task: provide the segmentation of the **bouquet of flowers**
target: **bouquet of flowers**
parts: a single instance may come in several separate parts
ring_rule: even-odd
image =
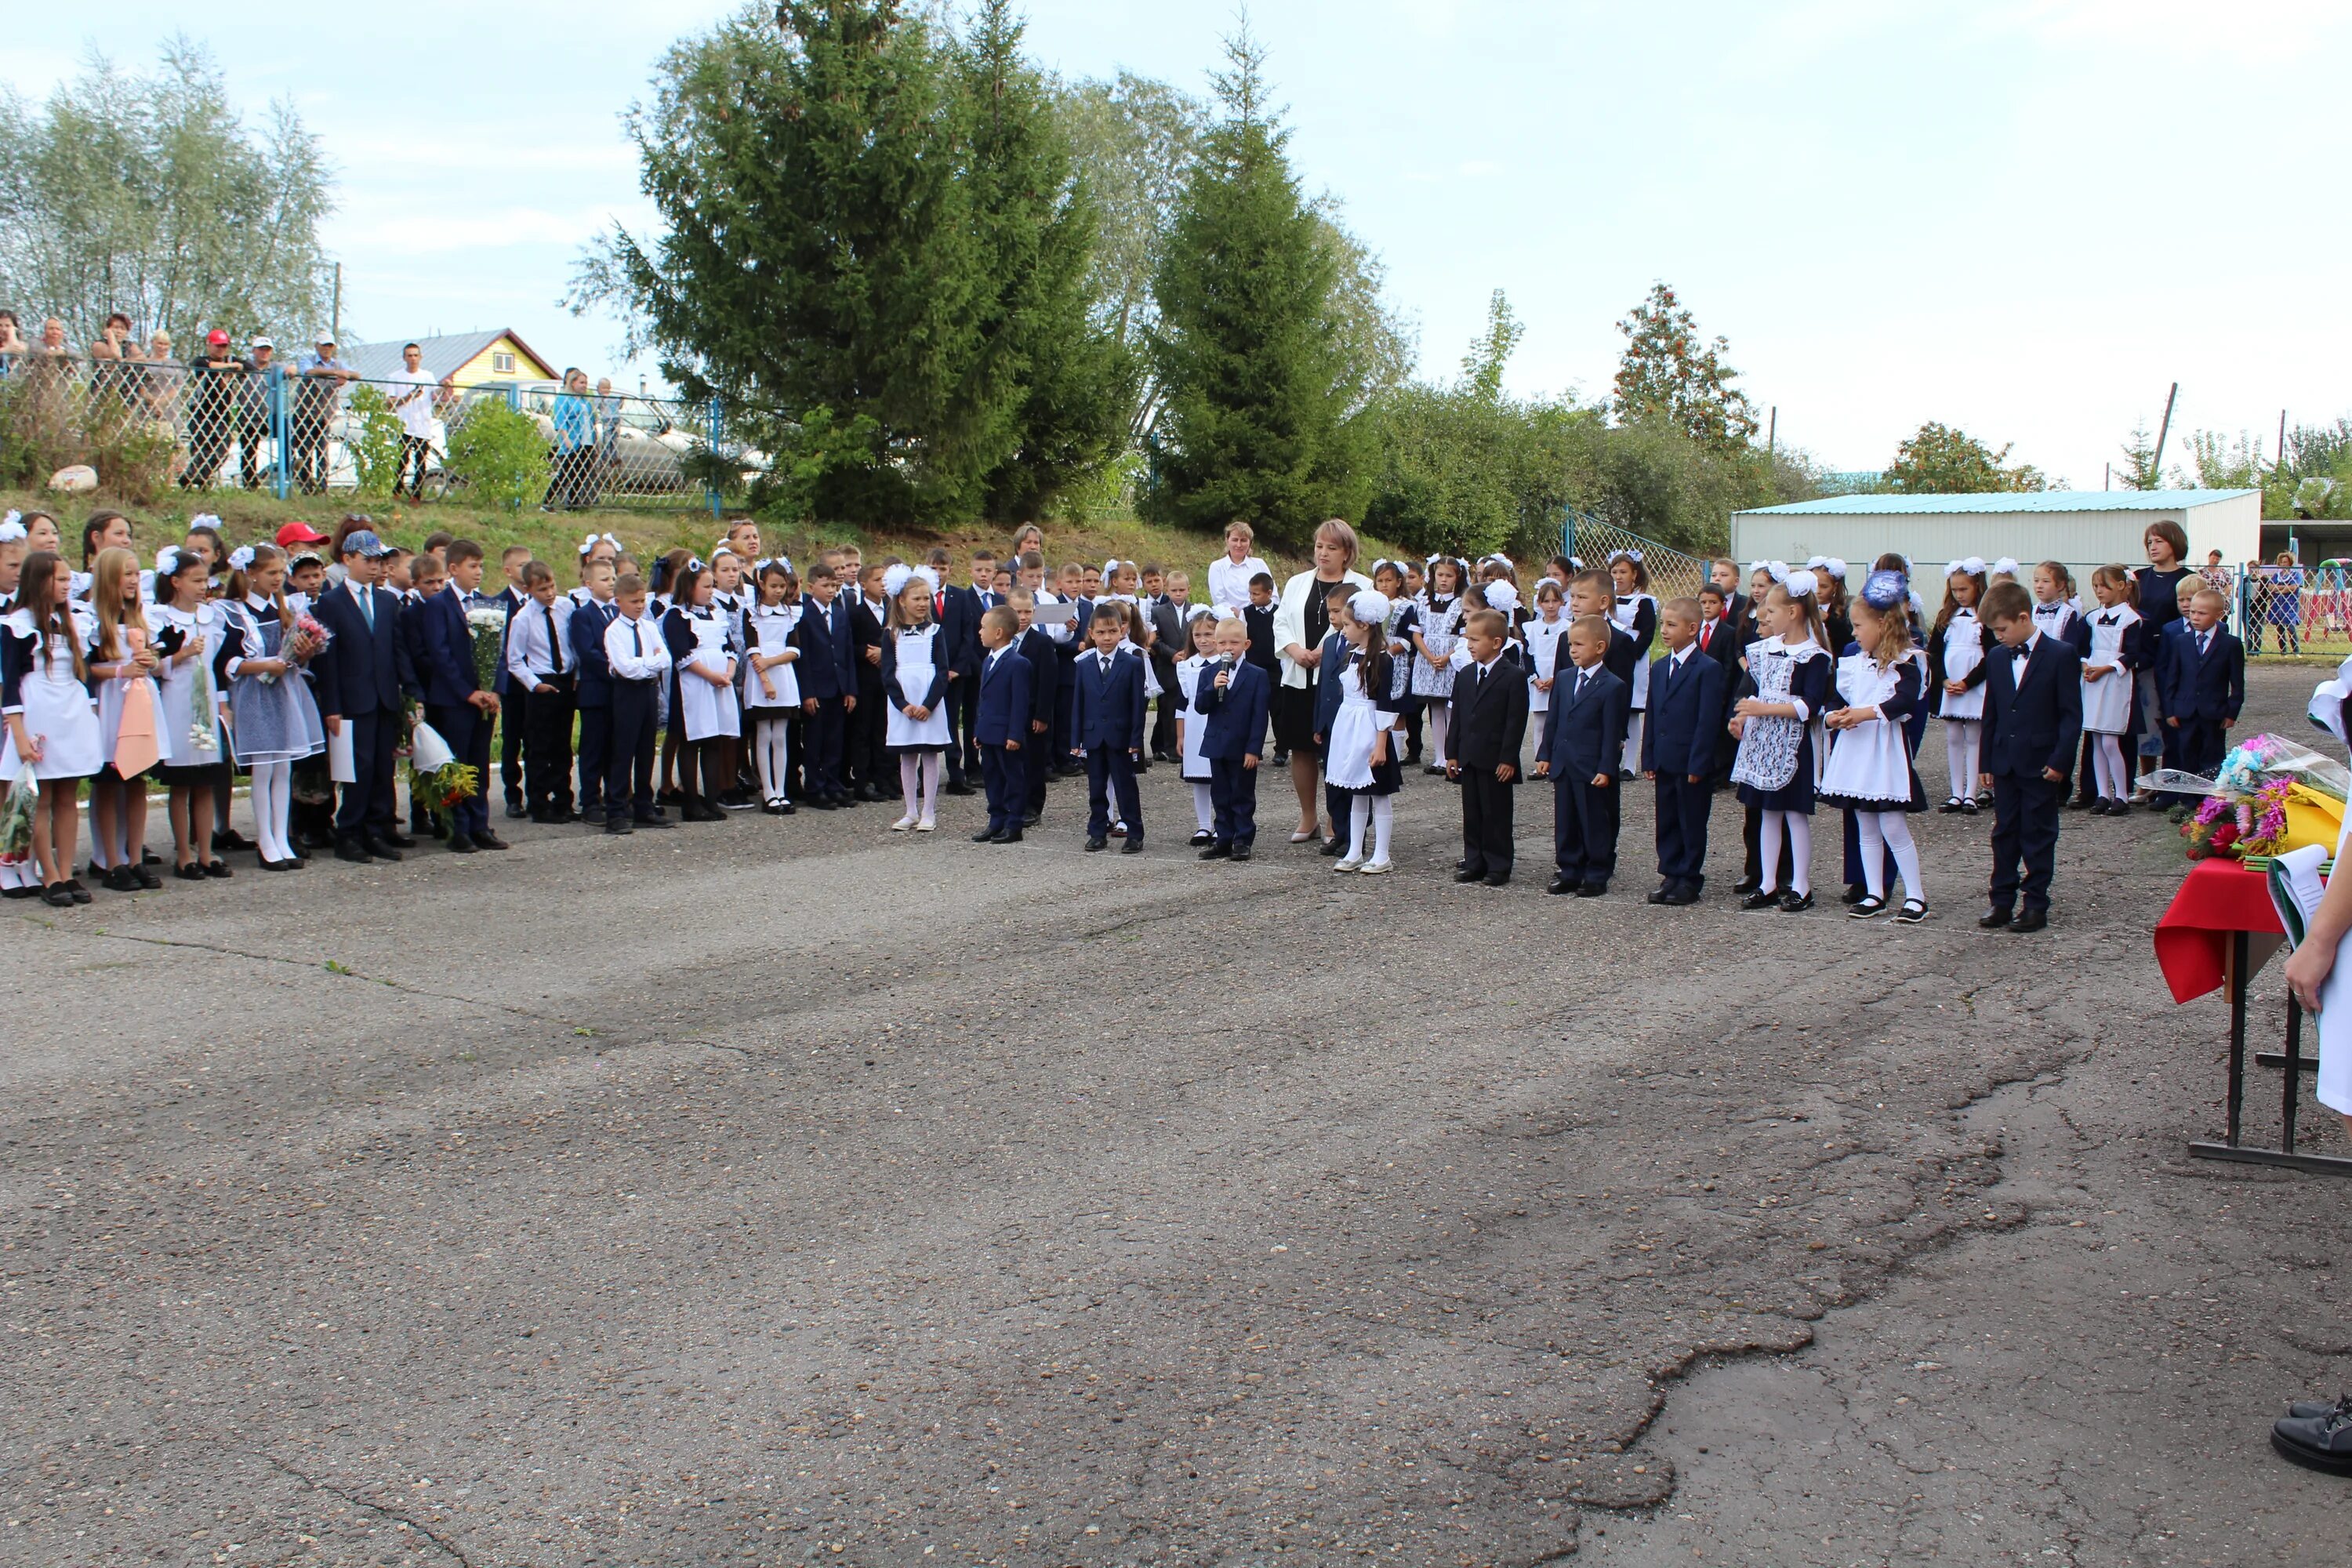
[[[2352,770],[2296,742],[2273,734],[2255,734],[2231,749],[2211,778],[2174,769],[2159,769],[2151,781],[2157,791],[2205,797],[2180,828],[2189,859],[2223,857],[2260,860],[2313,843],[2332,851],[2341,830],[2347,793],[2352,793]]]
[[[292,663],[304,664],[326,648],[332,639],[332,633],[309,613],[303,613],[294,616],[285,634],[280,649],[280,656]],[[258,678],[264,685],[275,684],[278,676],[264,675]]]
[[[31,762],[23,763],[0,807],[0,860],[19,864],[27,858],[31,847],[34,812],[40,794],[39,779]]]
[[[470,638],[478,690],[494,690],[499,671],[504,660],[504,638],[507,626],[507,616],[496,607],[477,607],[467,611],[467,622]]]
[[[479,793],[480,782],[477,768],[457,760],[445,739],[429,724],[419,720],[411,734],[407,766],[412,799],[422,804],[446,826],[452,808]]]

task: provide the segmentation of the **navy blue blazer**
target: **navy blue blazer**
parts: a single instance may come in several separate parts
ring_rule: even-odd
[[[415,687],[424,703],[434,706],[454,707],[465,704],[478,688],[462,595],[446,588],[412,607],[410,621]]]
[[[1034,679],[1031,660],[1016,650],[992,661],[984,656],[981,671],[973,734],[978,744],[1001,747],[1010,742],[1020,742],[1026,747],[1039,741],[1029,730],[1034,703]]]
[[[1124,646],[1116,649],[1107,669],[1096,657],[1079,657],[1073,673],[1075,684],[1072,717],[1071,750],[1089,752],[1100,746],[1139,752],[1144,746],[1146,701],[1143,660]]]
[[[1271,681],[1263,668],[1246,660],[1231,668],[1217,660],[1202,667],[1195,688],[1194,710],[1204,717],[1201,755],[1213,761],[1238,761],[1251,755],[1262,755],[1270,701]],[[1216,672],[1231,668],[1229,685],[1220,692],[1213,683]]]
[[[2160,713],[2168,720],[2215,721],[2239,717],[2244,700],[2244,651],[2240,638],[2216,625],[2208,649],[2200,655],[2195,633],[2185,617],[2163,633],[2156,668]]]
[[[506,630],[510,632],[512,621],[528,596],[509,585],[492,596],[501,608],[506,620]],[[492,689],[494,693],[503,698],[509,693],[510,678],[505,656],[504,635],[502,631],[501,648]]]
[[[1677,671],[1672,653],[1654,664],[1651,670],[1648,716],[1642,750],[1642,771],[1683,777],[1711,773],[1727,718],[1727,675],[1723,665],[1694,646]]]
[[[311,665],[316,699],[323,715],[355,718],[380,711],[396,714],[401,710],[403,691],[415,688],[415,673],[408,668],[407,647],[400,627],[402,602],[396,595],[380,586],[370,589],[374,614],[373,629],[349,588],[339,584],[320,595],[312,606],[312,615],[331,634],[330,645]]]
[[[792,635],[793,645],[802,652],[793,667],[802,698],[828,700],[856,692],[857,679],[845,596],[836,592],[829,610],[812,595],[803,597],[802,616]]]
[[[1313,732],[1328,741],[1345,697],[1344,684],[1338,675],[1347,668],[1349,647],[1344,634],[1336,631],[1327,635],[1320,646],[1322,659],[1317,669]]]
[[[2006,646],[1997,645],[1987,659],[1981,771],[1998,776],[2039,780],[2046,768],[2066,775],[2074,765],[2082,723],[2080,659],[2070,644],[2044,636],[2036,640],[2021,685],[2013,681],[2014,653]]]
[[[1044,632],[1034,626],[1023,633],[1013,647],[1030,664],[1030,681],[1033,721],[1051,726],[1057,700],[1061,670],[1055,643]]]
[[[939,609],[942,636],[948,646],[951,670],[967,679],[977,670],[984,652],[978,639],[979,622],[983,609],[978,591],[967,584],[962,586],[949,585],[942,592]]]
[[[575,706],[582,708],[599,708],[610,706],[612,673],[604,637],[619,613],[612,603],[591,599],[576,603],[568,625],[568,658],[575,675]]]
[[[895,631],[887,632],[880,646],[881,669],[885,696],[890,705],[903,711],[909,706],[921,706],[928,710],[936,710],[947,692],[951,657],[948,637],[943,626],[940,635],[931,639],[932,670],[929,679],[922,684],[922,695],[911,701],[904,699],[897,682],[898,673],[898,637]]]
[[[1536,761],[1549,763],[1549,775],[1555,783],[1617,773],[1630,720],[1631,689],[1627,683],[1603,665],[1585,681],[1580,698],[1577,693],[1580,672],[1571,662],[1556,678],[1543,731],[1538,739]]]

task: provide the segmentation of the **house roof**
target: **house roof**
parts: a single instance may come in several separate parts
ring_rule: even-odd
[[[1975,514],[2110,511],[2179,511],[2260,493],[2251,489],[2189,489],[2186,490],[2136,490],[2001,492],[1951,494],[1852,494],[1741,511],[1748,516],[1815,515]]]
[[[502,338],[509,339],[521,353],[544,368],[548,363],[512,331],[501,328],[464,333],[411,339],[397,338],[350,346],[346,362],[365,380],[383,380],[403,366],[403,351],[409,341],[419,344],[422,369],[437,381],[454,374]]]

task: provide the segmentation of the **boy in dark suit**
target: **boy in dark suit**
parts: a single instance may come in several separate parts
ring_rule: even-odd
[[[968,586],[947,583],[950,557],[944,549],[934,549],[928,558],[943,585],[935,595],[935,614],[950,650],[950,682],[947,706],[951,736],[947,752],[947,794],[970,795],[979,772],[977,749],[971,734],[977,698],[977,679],[982,649],[978,637],[979,618],[994,601],[990,587],[995,567],[992,553],[985,550],[974,552]]]
[[[1635,637],[1610,618],[1614,601],[1614,584],[1606,573],[1589,569],[1571,577],[1568,596],[1570,614],[1575,619],[1599,616],[1610,627],[1610,638],[1602,665],[1631,689],[1642,649]]]
[[[1160,690],[1150,739],[1153,760],[1175,763],[1181,761],[1177,752],[1177,713],[1182,699],[1174,670],[1183,649],[1184,633],[1181,607],[1169,592],[1172,579],[1156,564],[1147,564],[1142,571],[1143,609],[1155,637],[1149,654],[1153,673]]]
[[[1529,710],[1528,685],[1521,667],[1503,658],[1507,623],[1500,614],[1480,609],[1466,618],[1465,637],[1473,665],[1457,675],[1453,691],[1454,716],[1444,745],[1447,774],[1461,784],[1465,854],[1454,879],[1499,887],[1508,883],[1513,861],[1513,792],[1518,781],[1517,761],[1524,742]]]
[[[446,581],[446,562],[438,552],[427,552],[415,557],[410,570],[410,591],[404,595],[400,616],[400,634],[405,647],[412,679],[418,683],[404,693],[421,712],[425,701],[421,687],[425,679],[421,629],[428,600],[443,592]],[[446,840],[450,828],[437,816],[425,796],[411,788],[408,831],[412,837]]]
[[[835,556],[818,557],[806,582],[803,612],[792,635],[802,657],[794,663],[804,718],[803,769],[805,803],[820,810],[832,810],[851,804],[843,775],[845,720],[856,706],[857,669],[847,606],[843,601],[835,574]]]
[[[1024,808],[1022,815],[1024,826],[1036,826],[1041,819],[1048,781],[1053,772],[1052,733],[1061,689],[1061,663],[1055,643],[1034,621],[1035,596],[1032,588],[1015,587],[1008,591],[1006,604],[1015,612],[1017,627],[1016,651],[1029,663],[1032,711],[1028,742],[1014,773]]]
[[[445,546],[447,584],[427,595],[417,606],[414,643],[414,674],[425,721],[447,742],[456,760],[476,768],[478,780],[488,780],[492,732],[500,704],[495,693],[478,689],[466,608],[468,597],[478,590],[483,572],[483,551],[471,540],[457,540]],[[451,808],[447,831],[447,847],[457,854],[507,847],[490,829],[486,788]]]
[[[1588,615],[1573,622],[1567,635],[1567,654],[1573,668],[1556,678],[1545,725],[1537,750],[1534,776],[1551,779],[1554,786],[1556,871],[1547,892],[1590,898],[1604,895],[1615,865],[1621,808],[1616,775],[1629,722],[1630,688],[1602,664],[1610,642],[1608,621]]]
[[[611,723],[604,794],[606,835],[625,835],[641,828],[667,829],[670,826],[656,803],[654,784],[656,717],[660,686],[669,678],[672,661],[658,622],[647,617],[647,590],[644,580],[632,571],[620,576],[614,586],[612,620],[605,629],[604,662],[609,679]]]
[[[2200,588],[2188,600],[2179,628],[2168,632],[2160,644],[2157,683],[2160,712],[2167,728],[2176,732],[2181,768],[2204,773],[2217,768],[2228,752],[2227,731],[2233,727],[2244,701],[2244,651],[2241,640],[2220,625],[2228,611],[2227,598],[2212,588]]]
[[[502,651],[492,691],[500,700],[499,749],[500,753],[500,775],[509,818],[525,816],[522,751],[525,736],[527,692],[514,690]],[[526,597],[520,576],[532,557],[529,546],[509,545],[501,552],[502,589],[490,599],[503,613],[509,624]]]
[[[1652,667],[1650,688],[1650,716],[1642,748],[1643,774],[1654,781],[1660,887],[1648,897],[1651,903],[1677,907],[1697,902],[1703,887],[1708,825],[1720,738],[1727,733],[1725,697],[1730,684],[1724,666],[1697,647],[1705,620],[1703,598],[1669,600],[1660,614],[1660,636],[1669,652]]]
[[[572,784],[575,673],[568,649],[569,623],[575,605],[558,592],[551,570],[535,560],[526,565],[523,580],[528,600],[509,624],[506,649],[509,689],[527,693],[525,773],[527,805],[531,821],[544,825],[564,825],[579,819],[572,808]]]
[[[1247,659],[1250,634],[1242,618],[1235,616],[1218,621],[1214,637],[1215,660],[1201,668],[1194,706],[1203,721],[1202,755],[1210,763],[1215,842],[1200,851],[1201,859],[1249,860],[1254,851],[1257,774],[1268,720],[1272,682],[1264,670]]]
[[[565,633],[575,674],[575,699],[579,722],[578,764],[582,821],[591,826],[601,826],[604,818],[604,784],[610,759],[611,672],[604,637],[616,613],[614,605],[615,572],[612,560],[597,556],[582,568],[582,588]]]
[[[403,738],[403,692],[416,686],[398,626],[400,598],[378,586],[382,560],[390,551],[371,529],[348,534],[341,549],[346,583],[320,595],[311,613],[332,636],[329,646],[313,665],[316,699],[330,736],[350,729],[355,782],[346,787],[335,821],[337,858],[363,863],[374,858],[395,859],[416,841],[398,829],[394,786],[395,752]]]
[[[887,564],[879,562],[864,567],[850,598],[849,621],[856,679],[848,690],[856,699],[847,710],[847,783],[849,797],[864,802],[896,800],[896,789],[884,787],[886,775],[895,786],[898,770],[886,747],[887,704],[883,700],[884,684],[880,665],[882,643],[887,634],[888,607],[882,585]]]
[[[1129,630],[1124,606],[1108,603],[1097,605],[1087,631],[1094,648],[1077,659],[1074,668],[1071,755],[1084,759],[1089,780],[1089,817],[1085,848],[1091,853],[1107,848],[1112,795],[1116,795],[1119,820],[1126,827],[1125,854],[1140,853],[1144,834],[1135,768],[1143,753],[1145,702],[1142,660],[1121,646]]]
[[[1011,646],[1019,628],[1019,616],[1010,606],[999,605],[983,612],[977,635],[984,653],[974,681],[977,699],[972,733],[979,747],[989,816],[986,827],[973,836],[975,843],[1017,843],[1023,841],[1026,778],[1022,756],[1039,737],[1030,730],[1035,714],[1032,663]]]
[[[2080,659],[2071,645],[2039,633],[2025,588],[2005,582],[1986,590],[1980,613],[1999,641],[1987,661],[1982,771],[1995,792],[1990,911],[1977,922],[1982,929],[2036,932],[2046,926],[2062,800],[2082,729]]]

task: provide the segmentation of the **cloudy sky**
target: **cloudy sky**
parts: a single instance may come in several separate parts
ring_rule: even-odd
[[[2337,86],[2352,60],[2352,7],[2313,0],[1977,0],[1965,4],[1798,0],[1639,7],[1555,0],[1260,0],[1253,12],[1308,185],[1330,191],[1388,266],[1391,296],[1418,323],[1424,372],[1449,375],[1499,286],[1528,328],[1509,378],[1516,391],[1605,393],[1621,342],[1613,324],[1659,279],[1675,283],[1790,442],[1838,468],[1877,468],[1923,420],[1955,422],[2087,489],[2139,418],[2154,426],[2170,382],[2182,384],[2176,427],[2256,431],[2352,414],[2352,338],[2341,285],[2352,217],[2335,193]],[[110,0],[100,33],[82,6],[18,7],[0,42],[0,79],[37,98],[70,79],[89,49],[142,67],[175,28],[211,47],[246,104],[290,96],[340,168],[341,205],[327,240],[346,268],[345,324],[367,339],[509,325],[549,356],[634,381],[653,367],[615,365],[612,323],[572,319],[556,305],[579,243],[606,222],[648,223],[618,119],[668,43],[733,7],[712,0],[446,3],[320,8],[289,27],[282,5],[219,0],[205,7]],[[1030,0],[1032,52],[1072,77],[1129,69],[1201,89],[1237,13],[1228,0]]]

